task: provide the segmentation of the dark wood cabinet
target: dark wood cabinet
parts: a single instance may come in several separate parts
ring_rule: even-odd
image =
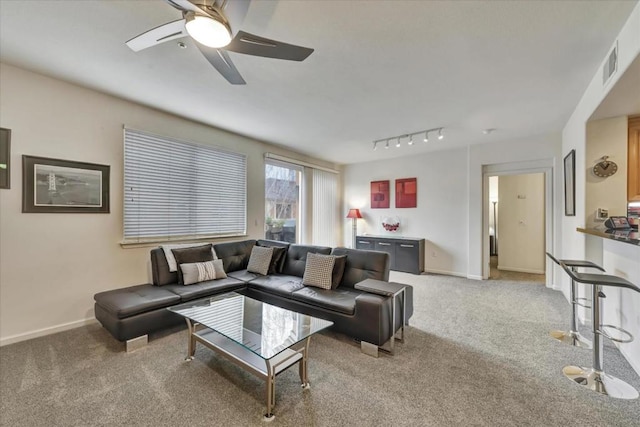
[[[378,236],[356,236],[356,248],[381,251],[386,252],[390,255],[390,270],[407,272],[415,274],[421,274],[424,270],[425,246],[425,239],[403,238],[390,238]]]

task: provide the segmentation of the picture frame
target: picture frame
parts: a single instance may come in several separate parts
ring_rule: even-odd
[[[11,130],[4,128],[0,128],[0,189],[10,189],[10,177],[11,173],[10,166],[10,152],[11,134]]]
[[[382,181],[373,181],[370,183],[371,201],[371,209],[390,208],[390,180],[384,180]]]
[[[565,216],[575,216],[575,151],[573,148],[564,158],[564,194]]]
[[[110,166],[83,162],[22,155],[23,171],[22,213],[110,213]]]
[[[402,179],[396,179],[395,182],[396,195],[395,200],[396,208],[417,208],[417,178],[404,178]]]

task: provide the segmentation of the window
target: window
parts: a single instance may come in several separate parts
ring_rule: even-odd
[[[246,235],[246,156],[210,146],[194,144],[125,128],[124,146],[124,242],[164,241],[223,236]]]
[[[265,239],[284,241],[292,243],[300,242],[301,229],[300,225],[301,211],[300,207],[302,174],[303,168],[292,164],[270,160],[265,163]]]

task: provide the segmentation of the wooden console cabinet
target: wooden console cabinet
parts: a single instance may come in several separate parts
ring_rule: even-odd
[[[629,202],[640,201],[640,116],[628,118],[628,198],[627,196]]]
[[[380,236],[356,236],[356,248],[386,252],[390,254],[390,270],[399,271],[417,274],[421,274],[424,270],[425,248],[425,239],[409,238],[402,237],[392,238]]]

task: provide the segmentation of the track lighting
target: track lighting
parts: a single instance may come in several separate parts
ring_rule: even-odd
[[[385,149],[389,149],[389,142],[395,140],[396,140],[395,145],[398,149],[401,145],[401,139],[408,138],[407,145],[412,147],[414,144],[414,136],[424,134],[424,142],[429,142],[429,132],[438,132],[437,139],[441,141],[444,137],[443,132],[444,127],[438,127],[429,129],[401,135],[391,137],[377,140],[373,141],[373,146],[374,152],[377,148],[378,143],[386,142]]]

